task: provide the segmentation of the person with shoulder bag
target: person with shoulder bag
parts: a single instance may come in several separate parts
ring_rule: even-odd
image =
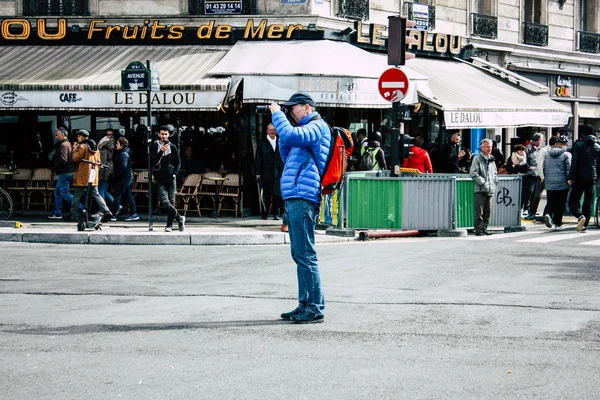
[[[151,154],[152,172],[157,185],[157,189],[158,199],[165,210],[167,214],[167,223],[165,229],[166,232],[172,232],[172,224],[174,220],[178,221],[178,225],[179,231],[184,231],[185,217],[180,215],[177,210],[175,203],[176,181],[176,176],[180,168],[180,157],[176,146],[169,141],[169,130],[167,126],[161,126],[159,129],[158,139],[152,145]]]

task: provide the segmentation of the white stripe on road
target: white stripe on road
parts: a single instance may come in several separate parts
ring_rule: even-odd
[[[545,234],[544,236],[531,239],[518,240],[517,242],[540,243],[548,243],[575,238],[582,238],[586,236],[600,234],[600,232],[588,232],[586,233],[580,233],[558,234]]]
[[[381,82],[382,88],[396,88],[401,89],[405,87],[405,83],[403,82]]]
[[[491,240],[507,238],[511,238],[516,236],[520,236],[533,234],[537,232],[534,231],[524,231],[520,232],[504,233],[498,234],[494,234],[490,236],[469,236],[464,239],[471,240]]]
[[[600,246],[600,240],[593,240],[595,241],[590,241],[581,243],[579,244],[583,245]]]

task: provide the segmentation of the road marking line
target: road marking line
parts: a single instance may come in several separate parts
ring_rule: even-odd
[[[558,234],[547,234],[541,237],[530,239],[519,240],[516,242],[540,243],[548,243],[575,238],[581,238],[586,237],[581,235],[587,235],[585,236],[600,234],[600,232],[589,232],[584,234],[580,233]]]
[[[600,246],[600,240],[593,240],[595,241],[591,241],[580,243],[581,245],[585,245]]]
[[[468,236],[464,239],[471,240],[490,240],[508,238],[519,236],[528,235],[536,233],[535,231],[524,231],[520,232],[505,233],[499,234],[494,234],[490,236]]]

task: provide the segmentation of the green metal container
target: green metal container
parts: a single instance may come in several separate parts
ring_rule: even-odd
[[[402,229],[402,181],[395,179],[384,179],[354,178],[349,180],[346,189],[348,192],[348,205],[347,228],[353,228],[386,229]]]

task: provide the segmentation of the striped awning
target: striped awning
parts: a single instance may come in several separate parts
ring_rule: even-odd
[[[229,78],[207,77],[206,72],[225,56],[231,46],[3,46],[0,55],[0,90],[60,90],[64,91],[91,90],[121,90],[121,72],[130,62],[151,60],[156,63],[160,76],[161,90],[226,91],[229,83]]]

